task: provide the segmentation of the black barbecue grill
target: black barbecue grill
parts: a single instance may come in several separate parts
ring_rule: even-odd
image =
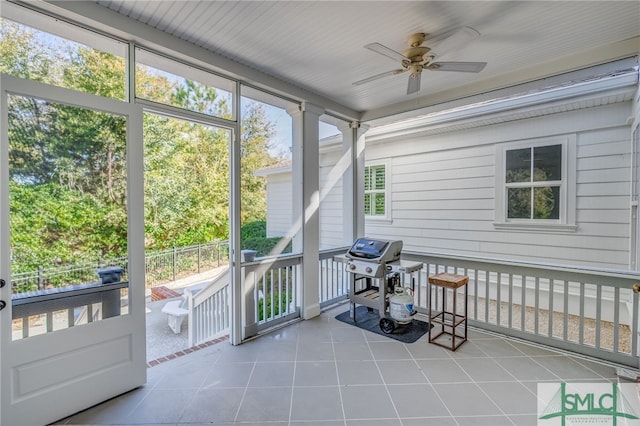
[[[365,238],[359,238],[347,252],[346,257],[349,259],[347,263],[347,271],[354,274],[372,278],[382,278],[386,273],[388,263],[399,261],[403,245],[402,241],[392,241],[376,240]]]
[[[405,274],[412,274],[422,269],[422,263],[400,260],[403,242],[399,240],[382,240],[367,238],[358,238],[344,256],[336,256],[335,260],[346,263],[346,271],[351,274],[349,293],[350,305],[350,316],[352,321],[356,322],[356,305],[364,305],[370,310],[377,309],[380,317],[380,327],[383,332],[390,333],[394,331],[397,322],[388,315],[389,299],[393,294],[395,285],[404,285]],[[410,283],[413,288],[413,278]]]

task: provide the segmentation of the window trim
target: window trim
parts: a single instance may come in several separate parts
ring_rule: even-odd
[[[575,134],[560,136],[530,139],[496,145],[495,160],[495,220],[493,224],[495,229],[524,231],[547,232],[573,232],[577,231],[576,220],[576,157],[575,148],[577,138]],[[507,219],[507,204],[505,176],[506,158],[507,151],[548,145],[561,145],[562,153],[560,193],[559,219]]]
[[[385,197],[385,211],[384,215],[365,215],[365,220],[370,221],[383,222],[392,223],[391,210],[391,171],[390,173],[391,163],[389,159],[381,159],[379,160],[374,160],[365,162],[365,174],[367,168],[371,167],[382,166],[386,167],[384,176],[385,180],[385,187],[384,191]],[[364,202],[364,195],[369,191],[363,190],[363,204]],[[365,176],[363,174],[363,181]],[[380,190],[375,192],[381,192]],[[364,182],[363,187],[364,189]]]

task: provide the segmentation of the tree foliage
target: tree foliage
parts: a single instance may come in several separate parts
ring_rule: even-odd
[[[0,72],[31,80],[55,84],[55,77],[57,74],[55,67],[58,62],[55,56],[50,55],[53,52],[47,52],[45,46],[39,41],[35,37],[33,32],[22,26],[6,19],[0,18]]]
[[[127,239],[126,186],[126,122],[121,116],[20,96],[11,96],[9,109],[11,238],[14,271],[100,257],[126,255]],[[229,161],[230,131],[151,113],[144,113],[143,129],[144,147],[146,248],[153,249],[194,244],[229,237]],[[54,49],[42,34],[2,18],[0,33],[0,72],[115,99],[124,99],[126,94],[126,66],[122,57],[59,39]],[[241,195],[243,222],[265,219],[265,179],[255,176],[254,171],[282,160],[270,154],[270,142],[274,131],[262,104],[248,101],[243,108],[242,121]],[[226,100],[218,97],[216,89],[187,79],[173,80],[137,67],[136,84],[141,93],[150,93],[162,102],[182,108],[225,117],[231,116]]]
[[[14,272],[20,272],[32,270],[42,265],[49,266],[65,263],[95,260],[95,254],[118,253],[126,246],[126,235],[119,231],[126,225],[126,216],[113,214],[113,211],[107,211],[100,201],[91,195],[52,182],[38,185],[21,185],[10,181],[11,200],[10,205],[11,211],[16,213],[11,215],[11,241]]]
[[[557,201],[559,188],[556,186],[534,186],[529,187],[524,187],[508,188],[507,194],[508,202],[508,217],[511,219],[558,219],[559,209]],[[525,169],[518,169],[508,170],[506,174],[506,182],[543,182],[548,180],[548,174],[542,169],[535,167],[533,170],[533,180],[531,180],[530,171]]]
[[[266,205],[266,182],[263,177],[256,176],[253,171],[275,165],[283,159],[264,154],[270,151],[270,141],[274,133],[273,125],[264,125],[268,123],[264,106],[256,102],[247,102],[243,110],[243,117],[241,131],[241,203],[242,207],[241,218],[241,223],[248,223],[253,221],[265,219]]]

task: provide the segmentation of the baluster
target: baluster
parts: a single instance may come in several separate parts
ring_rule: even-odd
[[[585,309],[585,283],[580,281],[579,312],[579,337],[578,341],[581,346],[584,342],[584,331]]]
[[[564,280],[564,293],[563,297],[564,299],[564,303],[563,310],[564,308],[563,325],[563,340],[568,341],[568,329],[569,307],[569,284],[567,280]]]
[[[520,317],[521,324],[520,331],[526,331],[526,303],[527,281],[527,275],[521,275],[521,318]]]
[[[601,317],[602,311],[601,313],[602,303],[602,287],[598,284],[596,291],[596,327],[595,344],[596,348],[600,349],[600,341],[601,321]]]
[[[619,352],[619,330],[620,326],[619,321],[619,314],[620,310],[618,308],[620,305],[620,287],[615,287],[614,290],[614,307],[613,311],[614,315],[613,332],[613,347],[612,349],[614,353]]]
[[[548,316],[548,336],[551,337],[553,336],[553,319],[554,303],[553,305],[554,299],[554,281],[551,277],[548,280],[549,293]]]

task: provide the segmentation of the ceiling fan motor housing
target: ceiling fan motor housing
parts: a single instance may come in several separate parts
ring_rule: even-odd
[[[411,62],[422,62],[423,58],[431,49],[425,46],[415,46],[417,47],[412,47],[404,51],[403,55],[407,58],[411,60]]]
[[[408,70],[409,70],[412,77],[419,77],[423,69],[423,65],[420,63],[413,63],[408,66]]]

